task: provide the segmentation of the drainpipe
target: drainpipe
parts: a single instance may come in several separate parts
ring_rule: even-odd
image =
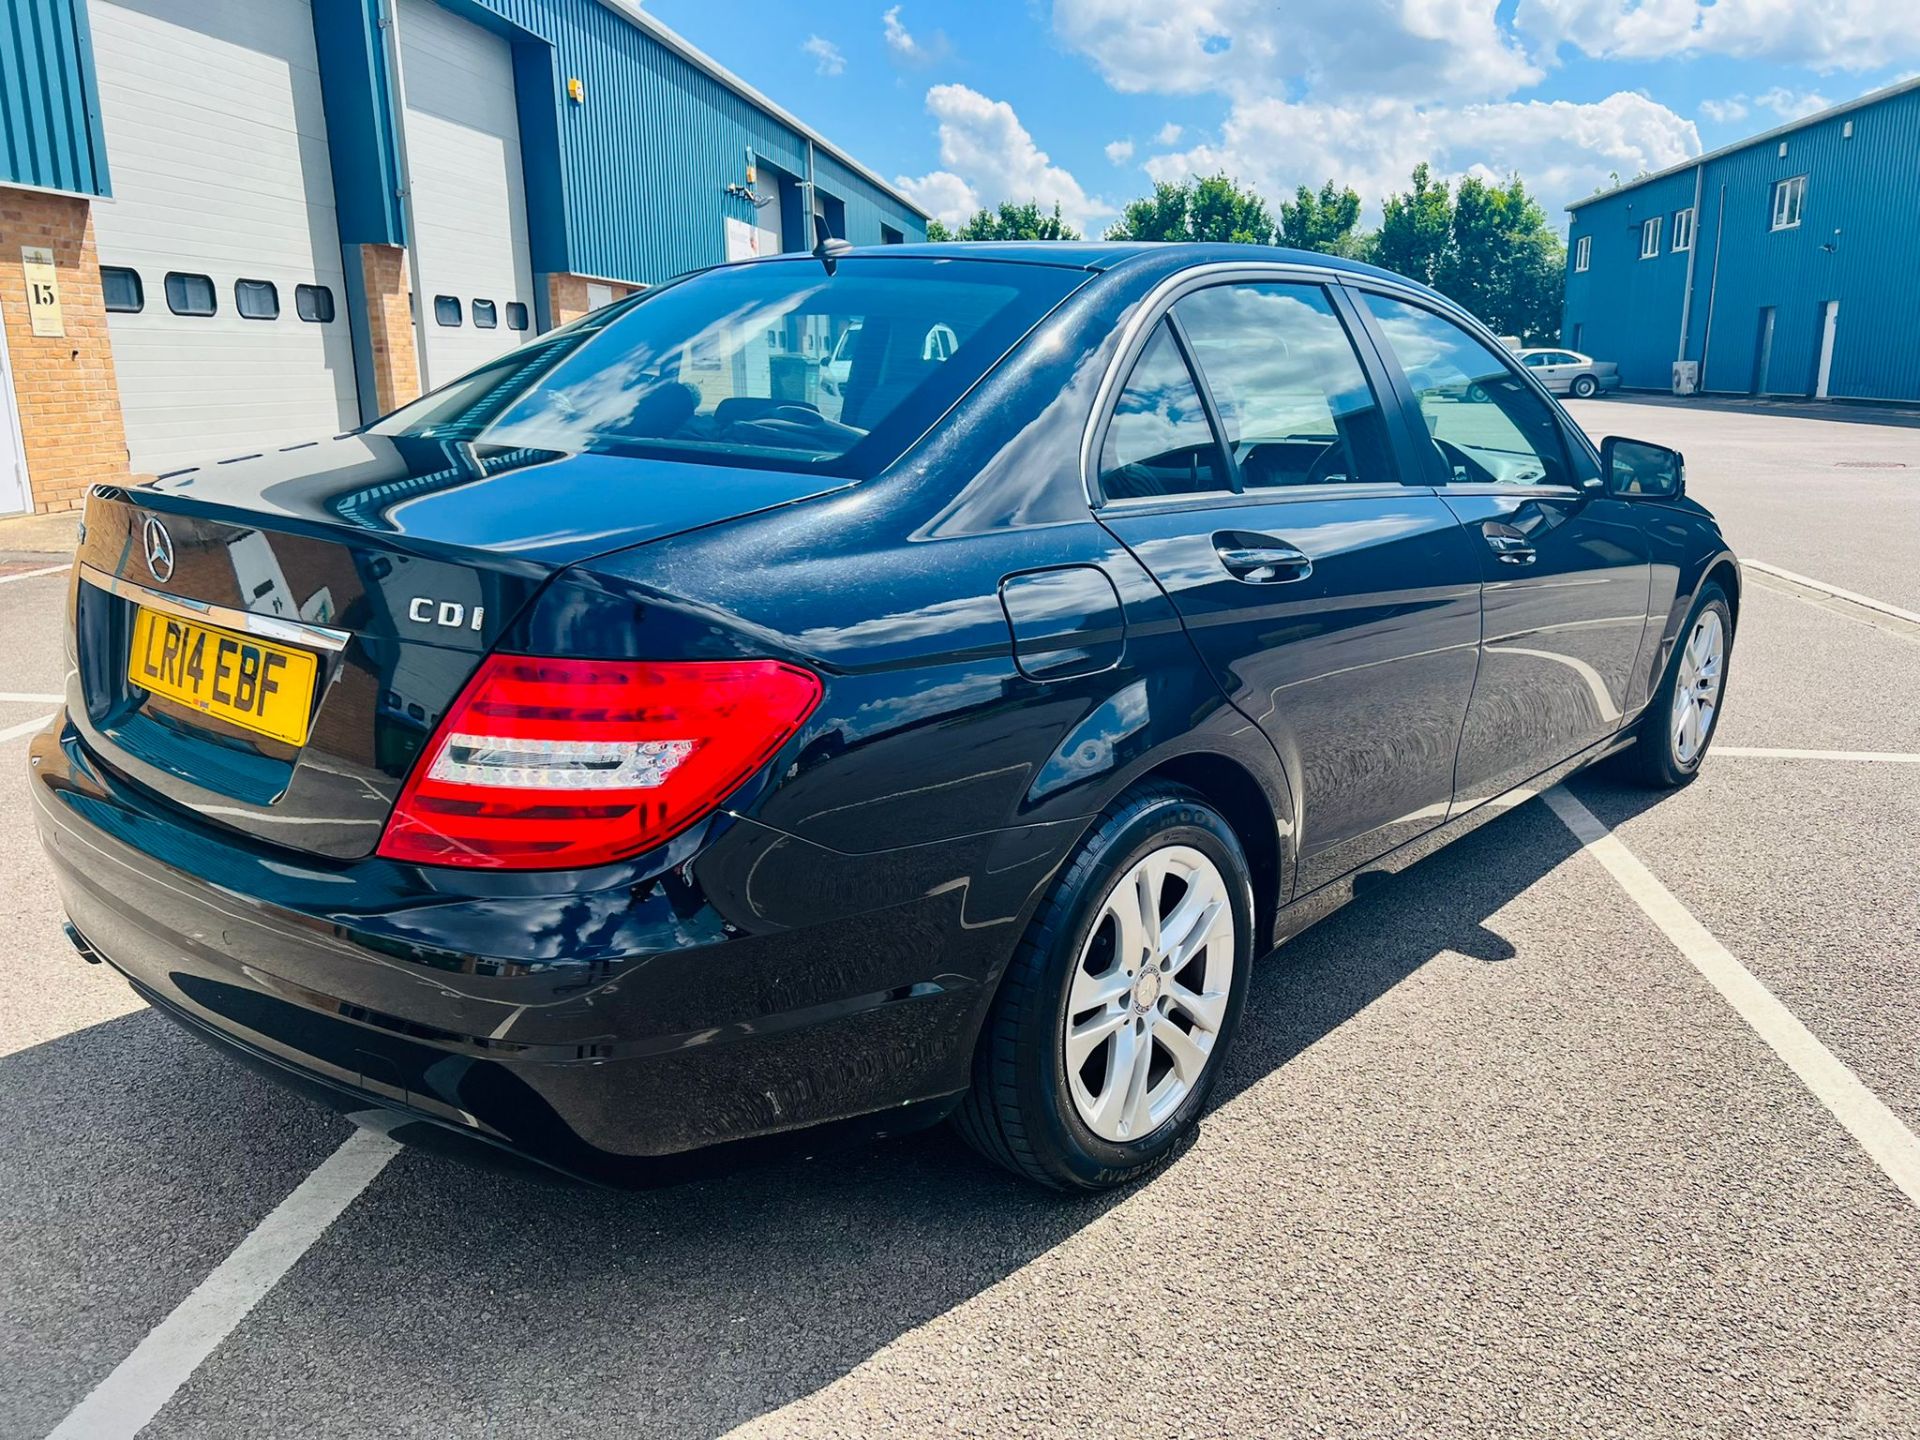
[[[406,134],[404,88],[396,0],[381,0],[379,25],[383,35],[383,46],[392,115],[392,131],[406,227],[406,242],[416,343],[416,360],[423,394],[433,389],[427,346],[428,301],[424,294],[419,255],[420,232],[416,218]]]
[[[1691,231],[1681,318],[1676,361],[1685,361],[1698,248],[1698,228],[1704,176],[1704,163],[1696,167],[1696,183],[1690,220]],[[1719,239],[1719,231],[1716,227],[1716,246]]]
[[[1708,310],[1704,335],[1699,390],[1705,393],[1717,288],[1718,266],[1722,236],[1724,232],[1724,215],[1727,186],[1723,183],[1720,188],[1716,222],[1716,241],[1710,280]]]

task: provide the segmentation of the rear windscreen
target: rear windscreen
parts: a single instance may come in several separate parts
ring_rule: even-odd
[[[813,259],[719,267],[660,287],[533,340],[375,424],[371,432],[556,451],[625,454],[808,471],[859,478],[889,465],[1046,313],[1089,276],[1079,269],[988,260],[856,258],[840,259],[832,275]]]

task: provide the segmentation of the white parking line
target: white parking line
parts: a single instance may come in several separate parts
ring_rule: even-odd
[[[1854,751],[1757,747],[1715,746],[1710,753],[1717,757],[1811,760],[1878,763],[1920,764],[1920,753]]]
[[[1557,816],[1720,995],[1794,1072],[1913,1204],[1920,1207],[1920,1139],[1757,979],[1706,928],[1591,811],[1562,787],[1543,796]]]
[[[0,730],[0,743],[5,743],[14,739],[35,733],[44,728],[54,718],[51,714],[36,719],[22,722]]]
[[[0,575],[0,584],[40,577],[64,572],[71,568],[71,561],[8,575]]]
[[[50,1434],[49,1440],[118,1440],[136,1435],[402,1148],[376,1129],[359,1129],[296,1187],[189,1296],[184,1299]],[[369,1120],[380,1124],[391,1118],[377,1113]]]
[[[1920,614],[1867,596],[1760,561],[1744,559],[1740,562],[1744,569],[1750,569],[1782,579],[1914,624],[1920,624]]]

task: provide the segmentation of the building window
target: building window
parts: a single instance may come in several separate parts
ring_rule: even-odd
[[[1645,221],[1641,228],[1640,259],[1656,258],[1660,253],[1660,247],[1662,224],[1662,217],[1655,216]]]
[[[234,291],[237,311],[244,318],[256,320],[272,320],[278,317],[280,309],[276,286],[271,281],[240,279],[235,282]]]
[[[528,307],[524,303],[511,301],[506,303],[505,314],[507,328],[516,331],[524,331],[528,329],[529,323]]]
[[[317,284],[298,284],[296,288],[296,312],[300,320],[315,323],[331,323],[335,317],[335,301],[330,287]]]
[[[1590,268],[1591,236],[1583,235],[1576,240],[1574,250],[1574,268],[1576,272],[1585,272]]]
[[[1690,251],[1693,244],[1693,232],[1694,212],[1691,207],[1676,212],[1673,218],[1671,247],[1674,252]]]
[[[123,313],[138,313],[144,309],[143,286],[137,271],[123,267],[102,266],[100,272],[104,307],[108,312]]]
[[[881,228],[881,239],[883,245],[896,245],[904,243],[904,235],[902,231],[883,224]]]
[[[1807,177],[1803,175],[1776,182],[1773,188],[1771,229],[1775,231],[1797,227],[1801,222]]]
[[[460,327],[463,322],[463,310],[460,298],[448,295],[437,295],[434,299],[434,313],[436,324],[445,327]]]
[[[214,315],[217,309],[216,291],[211,278],[204,274],[169,272],[165,278],[164,285],[169,309],[176,315],[202,317]]]
[[[471,308],[473,323],[476,328],[492,329],[498,326],[497,308],[495,302],[485,299],[474,299]]]

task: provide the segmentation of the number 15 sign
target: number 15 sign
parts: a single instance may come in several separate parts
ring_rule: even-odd
[[[53,252],[44,247],[22,247],[21,254],[32,332],[35,336],[52,337],[65,336]]]

